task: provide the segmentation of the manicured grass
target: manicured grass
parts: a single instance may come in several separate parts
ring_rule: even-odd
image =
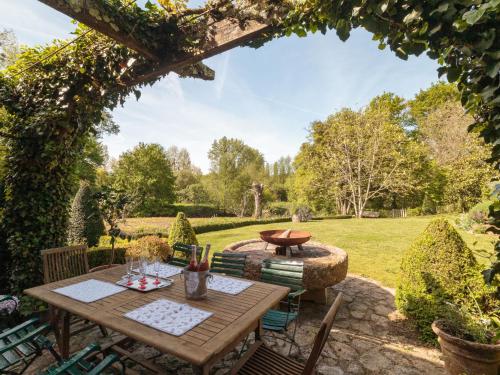
[[[146,218],[127,218],[124,223],[120,223],[120,228],[126,232],[130,232],[134,233],[141,232],[163,232],[167,231],[170,225],[175,219],[175,217],[150,217]],[[214,218],[190,218],[189,221],[193,226],[217,223],[235,222],[248,220],[248,218],[228,217],[216,217]]]
[[[402,255],[405,250],[434,217],[411,217],[402,219],[339,219],[321,220],[304,223],[289,223],[258,225],[201,234],[197,236],[201,244],[211,243],[213,251],[219,251],[232,242],[259,237],[258,232],[263,230],[284,228],[299,229],[310,231],[313,236],[312,240],[327,243],[344,249],[349,254],[349,272],[361,275],[375,279],[390,287],[395,287],[397,283],[397,276]],[[471,234],[460,230],[461,235],[470,247],[476,252],[481,250],[492,251],[495,238],[488,235]],[[449,216],[449,221],[454,223],[455,217]],[[480,262],[486,262],[481,257]]]

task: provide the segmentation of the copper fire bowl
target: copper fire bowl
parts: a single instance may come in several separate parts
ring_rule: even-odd
[[[259,233],[262,240],[271,244],[279,246],[288,247],[293,246],[300,245],[310,240],[311,236],[311,232],[292,230],[287,238],[282,238],[278,237],[287,230],[273,230],[263,231]]]

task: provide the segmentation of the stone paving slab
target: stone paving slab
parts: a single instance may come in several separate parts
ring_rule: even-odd
[[[341,290],[344,294],[344,301],[319,361],[317,369],[320,375],[372,375],[376,374],[405,375],[445,375],[441,358],[441,353],[435,348],[423,345],[418,339],[415,331],[407,321],[394,309],[394,290],[381,286],[377,281],[349,274],[346,279],[328,290],[330,304]],[[316,332],[329,306],[310,303],[304,303],[301,312],[301,321],[297,330],[296,339],[299,347],[292,347],[291,357],[303,362],[308,358]],[[150,359],[165,370],[165,374],[192,374],[191,367],[186,363],[168,355],[163,355],[152,348],[137,344],[133,351],[141,357]],[[81,334],[72,339],[71,351],[77,351],[94,340],[104,344],[117,337],[116,333],[104,339],[97,328]],[[219,375],[227,374],[237,358],[239,347],[212,369],[212,374]],[[286,356],[290,349],[288,344],[277,338],[281,335],[271,333],[265,340],[266,344]],[[48,356],[43,356],[29,369],[28,374],[34,374],[48,365],[52,359]],[[133,364],[128,364],[139,372],[148,375],[147,371]]]

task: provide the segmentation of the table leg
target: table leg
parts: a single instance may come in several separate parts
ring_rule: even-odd
[[[255,336],[255,341],[259,341],[263,335],[262,320],[259,320],[258,323],[257,327],[256,327],[254,332]]]
[[[208,365],[200,366],[192,365],[192,370],[194,375],[209,375],[210,368]]]
[[[67,359],[69,357],[70,345],[70,322],[71,314],[65,310],[63,313],[62,326],[60,335],[60,339],[58,343],[60,353],[63,359]]]

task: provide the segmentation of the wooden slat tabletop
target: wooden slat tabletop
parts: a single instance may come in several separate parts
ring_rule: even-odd
[[[200,301],[186,300],[184,292],[184,285],[179,275],[172,277],[174,284],[169,287],[145,293],[132,290],[128,290],[91,303],[80,302],[52,291],[54,289],[90,279],[115,282],[125,274],[125,265],[44,285],[25,290],[25,293],[49,304],[121,333],[138,341],[156,348],[161,352],[172,354],[197,366],[202,366],[213,363],[235,347],[239,341],[258,326],[259,321],[268,309],[274,306],[289,293],[289,288],[258,282],[236,296],[209,290],[207,299]],[[214,313],[211,317],[181,336],[173,336],[124,317],[123,314],[161,298],[187,304]]]

